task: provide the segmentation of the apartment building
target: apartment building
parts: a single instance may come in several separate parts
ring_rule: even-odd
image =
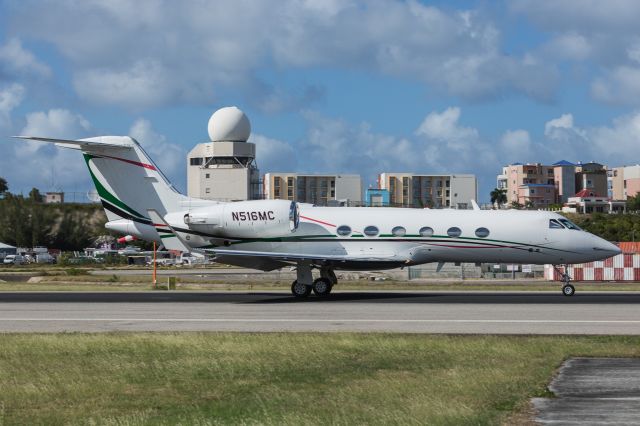
[[[435,175],[404,173],[380,173],[378,180],[379,189],[389,190],[389,204],[393,206],[414,207],[452,207],[462,209],[471,208],[470,200],[477,200],[477,180],[474,174],[457,174]]]
[[[362,205],[362,184],[361,177],[357,175],[304,174],[294,173],[268,173],[264,176],[263,185],[263,191],[265,199],[283,199],[318,205],[331,205],[335,204],[350,205]]]
[[[532,203],[534,208],[546,208],[551,204],[557,203],[562,204],[566,203],[579,192],[585,190],[599,196],[607,196],[607,168],[601,164],[593,162],[576,164],[563,160],[550,165],[543,165],[539,163],[528,164],[516,163],[503,167],[501,174],[497,175],[496,187],[507,190],[508,205],[515,202],[524,205]]]
[[[607,170],[605,166],[599,163],[593,162],[587,163],[578,163],[575,168],[575,177],[576,193],[585,190],[595,193],[598,196],[608,196]]]
[[[610,196],[615,200],[627,200],[628,197],[636,197],[640,192],[640,165],[616,167],[609,171],[609,182]]]
[[[546,166],[539,163],[529,164],[514,163],[503,168],[503,172],[498,178],[507,191],[507,203],[510,204],[516,202],[522,205],[533,203],[533,207],[546,207],[556,202],[556,186],[554,166]]]

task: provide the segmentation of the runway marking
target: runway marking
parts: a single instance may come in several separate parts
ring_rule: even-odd
[[[640,324],[640,320],[502,320],[480,319],[302,319],[284,318],[280,319],[226,318],[195,318],[191,319],[187,318],[0,318],[0,322],[120,322],[207,322],[216,323],[235,322],[258,323],[270,322],[271,323],[291,323],[295,322],[316,323],[506,323],[561,324]]]

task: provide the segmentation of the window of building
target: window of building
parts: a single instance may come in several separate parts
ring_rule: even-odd
[[[205,173],[205,178],[208,179],[210,178],[210,174],[208,172],[206,175]]]
[[[564,229],[564,226],[562,225],[558,221],[554,219],[550,219],[549,222],[549,228],[552,229]]]
[[[487,228],[483,227],[481,227],[477,229],[476,228],[475,235],[480,238],[485,238],[489,236],[490,232]]]
[[[370,237],[377,236],[379,232],[378,228],[375,226],[370,225],[370,226],[365,227],[364,232],[365,235]]]
[[[347,236],[351,234],[351,229],[349,226],[345,225],[342,225],[338,227],[336,231],[338,235],[343,236]]]
[[[419,231],[419,234],[423,237],[430,237],[434,234],[434,230],[430,227],[424,226],[426,227],[422,227]]]
[[[559,223],[560,222],[569,229],[576,230],[581,230],[581,228],[580,228],[572,222],[567,219],[562,219],[558,219]]]
[[[199,166],[203,164],[203,159],[200,157],[196,158],[190,158],[190,165],[193,166]]]
[[[452,227],[447,230],[447,235],[451,237],[459,237],[461,234],[461,229],[457,227]]]
[[[397,237],[402,237],[406,235],[406,230],[404,227],[400,226],[397,226],[392,229],[392,234]]]
[[[205,191],[206,194],[209,194],[210,192],[210,188],[206,188]]]

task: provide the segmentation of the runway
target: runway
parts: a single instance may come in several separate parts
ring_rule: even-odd
[[[164,292],[0,292],[0,332],[96,332],[119,331],[241,331],[245,332],[310,331],[328,332],[343,331],[374,332],[492,334],[617,334],[640,335],[640,292],[581,292],[570,298],[562,296],[559,292],[364,292],[349,291],[338,292],[325,299],[296,300],[285,292]]]

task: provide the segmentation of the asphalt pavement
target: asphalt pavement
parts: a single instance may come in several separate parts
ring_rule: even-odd
[[[336,293],[325,299],[311,297],[305,300],[294,299],[288,292],[158,292],[0,292],[0,332],[131,331],[237,331],[267,332],[288,331],[355,331],[424,333],[501,334],[616,334],[640,335],[640,293],[579,292],[574,297],[564,297],[558,292],[411,292],[405,291],[383,292],[345,291]]]

